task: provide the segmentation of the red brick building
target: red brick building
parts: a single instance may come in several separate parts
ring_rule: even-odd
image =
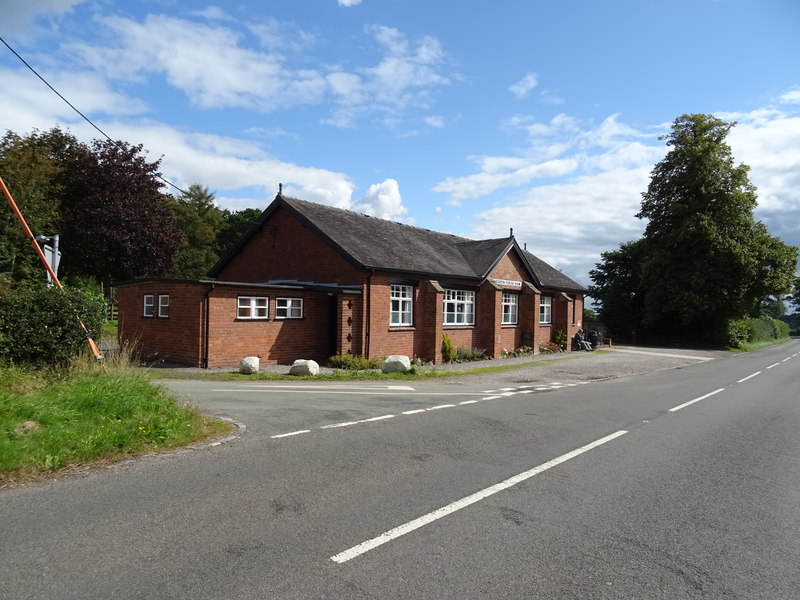
[[[212,279],[197,281],[158,279],[138,280],[117,284],[120,341],[137,342],[145,355],[171,362],[204,367],[234,366],[245,356],[259,355],[264,363],[290,363],[299,357],[324,363],[330,355],[352,353],[374,358],[399,353],[441,363],[443,333],[458,347],[482,349],[495,358],[508,349],[550,341],[559,329],[570,339],[581,324],[585,288],[520,247],[513,237],[476,241],[278,195],[247,234],[210,272]]]

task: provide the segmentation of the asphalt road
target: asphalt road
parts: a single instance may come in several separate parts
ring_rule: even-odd
[[[795,389],[800,371],[800,342],[795,341],[749,355],[685,363],[683,368],[589,383],[556,381],[497,386],[479,382],[404,390],[317,390],[284,392],[211,383],[208,399],[208,409],[248,421],[247,433],[225,444],[141,460],[84,476],[0,492],[0,598],[351,598],[355,599],[472,598],[795,598],[800,585],[800,407]]]

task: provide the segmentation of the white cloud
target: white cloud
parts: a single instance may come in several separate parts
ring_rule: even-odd
[[[443,74],[444,54],[440,41],[427,35],[415,43],[397,29],[378,25],[372,25],[365,28],[366,32],[373,37],[383,51],[384,57],[374,66],[357,69],[359,77],[357,81],[350,75],[351,90],[346,90],[340,84],[335,90],[337,94],[337,105],[333,108],[331,118],[324,122],[342,127],[352,126],[358,118],[368,114],[380,115],[386,125],[392,126],[411,108],[427,108],[432,105],[435,89],[451,84],[450,78]]]
[[[2,12],[4,24],[9,32],[15,32],[17,35],[32,23],[38,16],[59,16],[72,10],[72,8],[87,0],[4,0]]]
[[[23,124],[24,130],[16,130],[20,134],[24,134],[35,128],[43,130],[49,129],[59,122],[68,125],[81,119],[79,115],[26,69],[15,70],[0,67],[0,78],[4,83],[0,88],[0,123],[9,124]],[[50,74],[44,71],[43,76],[73,104],[85,113],[102,113],[112,116],[128,116],[142,114],[148,110],[147,104],[140,100],[116,92],[110,89],[106,81],[96,74],[64,71]]]
[[[518,99],[522,99],[528,96],[531,90],[533,90],[538,84],[538,82],[536,74],[528,73],[519,81],[509,87],[509,91]]]
[[[670,127],[662,123],[645,133],[620,122],[617,115],[612,115],[595,128],[582,129],[577,121],[564,114],[547,124],[537,124],[526,118],[517,118],[510,124],[530,136],[530,145],[517,156],[491,157],[468,157],[480,170],[472,175],[444,179],[435,189],[450,195],[450,204],[487,195],[503,187],[519,188],[500,205],[474,214],[472,237],[485,238],[502,236],[513,226],[516,239],[527,243],[529,250],[581,283],[589,284],[588,272],[600,258],[600,252],[617,248],[620,243],[640,237],[646,223],[634,217],[640,208],[641,196],[649,184],[652,167],[666,155],[667,147],[656,138]],[[800,213],[800,115],[765,108],[747,113],[731,113],[717,115],[725,120],[738,122],[728,137],[736,164],[742,162],[751,167],[750,179],[758,187],[759,205],[754,215],[765,222],[770,232],[792,245],[800,245],[800,221],[784,217]],[[560,164],[563,177],[554,181],[541,181],[538,176],[547,164],[553,167],[552,174],[558,177]],[[556,158],[541,159],[552,154],[555,147],[561,149]]]
[[[446,119],[442,116],[436,115],[432,115],[424,118],[424,122],[429,126],[433,128],[438,129],[444,128],[446,124]]]
[[[796,89],[788,91],[782,95],[779,99],[781,103],[788,104],[800,104],[800,89]]]
[[[404,206],[398,183],[395,179],[388,179],[380,183],[371,185],[367,191],[366,195],[353,204],[352,209],[358,212],[371,215],[380,218],[398,221],[403,221],[402,217],[408,213],[408,209]]]
[[[81,55],[88,65],[112,78],[136,81],[154,73],[163,74],[171,85],[184,92],[191,102],[203,108],[242,107],[266,112],[289,106],[318,103],[324,96],[327,86],[325,80],[316,70],[286,68],[282,56],[248,49],[240,45],[240,35],[232,29],[163,16],[150,15],[141,23],[119,17],[101,18],[102,25],[115,36],[115,44],[103,47],[85,41],[68,46]]]
[[[362,1],[363,0],[337,0],[339,5],[342,6],[346,7],[350,7],[359,5]]]

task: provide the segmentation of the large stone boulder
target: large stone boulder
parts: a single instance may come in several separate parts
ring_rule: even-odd
[[[260,361],[258,356],[250,356],[242,359],[239,366],[239,372],[243,374],[253,374],[259,372],[260,365]]]
[[[319,364],[313,360],[298,359],[294,361],[290,369],[290,375],[298,376],[311,375],[317,375],[319,372]]]
[[[384,361],[382,367],[382,373],[408,372],[411,368],[411,362],[409,357],[405,355],[389,355]]]

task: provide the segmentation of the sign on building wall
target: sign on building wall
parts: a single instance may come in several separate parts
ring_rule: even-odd
[[[492,279],[495,283],[501,286],[513,287],[517,287],[522,288],[522,281],[517,281],[501,279]]]

